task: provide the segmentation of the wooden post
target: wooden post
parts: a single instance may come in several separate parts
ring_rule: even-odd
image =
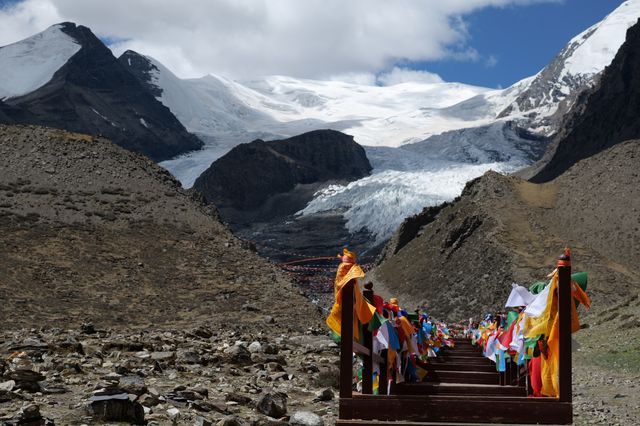
[[[571,340],[571,304],[573,303],[571,291],[571,263],[569,250],[566,249],[565,255],[561,256],[558,262],[558,293],[559,337],[559,363],[558,367],[559,375],[558,381],[559,385],[559,400],[562,402],[572,402],[572,363]]]
[[[353,328],[354,306],[354,284],[352,279],[341,290],[342,309],[341,312],[341,328],[340,361],[340,398],[352,398],[353,364]]]
[[[378,394],[386,396],[387,394],[388,388],[387,365],[387,350],[383,350],[381,355],[385,361],[384,363],[380,365],[380,369],[379,386]]]
[[[373,382],[372,378],[373,374],[373,338],[372,333],[368,328],[368,324],[363,324],[362,331],[363,335],[364,345],[369,351],[369,354],[363,356],[362,390],[362,394],[373,394]],[[370,283],[365,284],[365,290],[362,292],[366,300],[373,304],[374,293],[372,289],[374,284]]]

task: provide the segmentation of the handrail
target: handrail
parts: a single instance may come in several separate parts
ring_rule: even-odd
[[[572,317],[571,312],[572,296],[571,285],[571,261],[569,251],[565,255],[561,256],[558,262],[558,295],[559,349],[558,369],[559,375],[558,381],[559,389],[559,401],[564,402],[572,402],[572,363],[571,340]]]
[[[373,351],[373,335],[368,329],[368,324],[364,324],[361,331],[363,336],[364,345],[353,340],[353,327],[349,325],[354,323],[354,281],[350,280],[341,291],[342,302],[341,321],[342,327],[341,331],[340,354],[340,398],[352,398],[352,356],[354,352],[362,356],[363,360],[362,389],[362,394],[373,394],[373,363],[380,365],[380,392],[386,392],[386,359]],[[363,294],[366,299],[372,302],[374,295],[372,284],[367,283]]]

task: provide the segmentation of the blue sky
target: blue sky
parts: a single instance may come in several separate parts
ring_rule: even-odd
[[[70,21],[87,26],[108,43],[117,56],[127,48],[154,57],[180,77],[197,77],[210,73],[241,79],[277,74],[295,77],[324,79],[331,78],[386,84],[383,78],[392,71],[396,82],[412,80],[458,82],[489,87],[506,87],[539,71],[576,35],[602,19],[621,4],[622,0],[296,0],[190,0],[186,3],[176,0],[0,0],[0,46],[32,35],[55,23]],[[399,64],[393,58],[404,58]]]
[[[599,0],[566,0],[561,3],[536,4],[527,6],[512,6],[504,8],[487,8],[469,15],[465,19],[471,39],[468,44],[478,51],[481,57],[478,61],[463,62],[452,60],[410,64],[416,68],[438,73],[445,81],[454,81],[489,87],[507,87],[519,80],[536,73],[548,63],[566,44],[569,40],[590,26],[600,21],[610,12],[620,5],[623,1]],[[495,59],[495,64],[487,64],[492,55]]]

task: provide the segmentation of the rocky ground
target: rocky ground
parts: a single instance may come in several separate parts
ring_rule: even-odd
[[[640,416],[640,321],[638,317],[640,313],[640,299],[636,296],[602,311],[594,308],[592,312],[580,316],[584,328],[575,334],[574,338],[578,344],[573,357],[574,374],[573,387],[575,425],[599,424],[604,425],[636,425]]]
[[[331,402],[313,402],[317,393],[335,383],[335,346],[321,334],[321,313],[284,274],[257,254],[251,245],[235,237],[218,219],[215,209],[206,207],[165,171],[144,157],[126,151],[103,139],[35,126],[0,126],[0,354],[0,424],[44,424],[37,413],[59,425],[88,424],[116,424],[118,419],[104,419],[104,412],[139,420],[146,407],[145,419],[152,424],[195,424],[197,415],[214,423],[229,415],[237,418],[222,424],[279,424],[267,418],[293,420],[296,411],[312,411],[330,421],[335,409]],[[262,396],[286,392],[288,409],[277,411],[282,402],[264,400],[258,412],[257,405]],[[89,321],[96,325],[97,332],[81,325]]]
[[[267,324],[263,327],[251,327],[233,323],[223,329],[205,323],[189,328],[148,329],[140,332],[121,332],[85,324],[77,330],[52,329],[24,330],[0,333],[0,381],[0,425],[17,425],[143,424],[154,425],[272,425],[287,424],[312,425],[333,424],[336,414],[335,399],[338,374],[337,363],[338,346],[326,337],[324,331],[313,327],[301,333],[278,333],[279,324]]]

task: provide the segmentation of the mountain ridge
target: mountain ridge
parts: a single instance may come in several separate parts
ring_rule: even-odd
[[[25,94],[4,99],[2,106],[3,115],[8,116],[13,122],[42,125],[97,135],[105,135],[121,146],[145,154],[155,160],[162,160],[202,147],[202,142],[188,132],[169,110],[154,98],[113,56],[110,51],[88,28],[70,23],[64,23],[50,28],[43,33],[63,33],[76,42],[80,47],[53,75],[45,84]],[[19,43],[28,44],[34,41],[28,40],[11,45],[15,51]]]

